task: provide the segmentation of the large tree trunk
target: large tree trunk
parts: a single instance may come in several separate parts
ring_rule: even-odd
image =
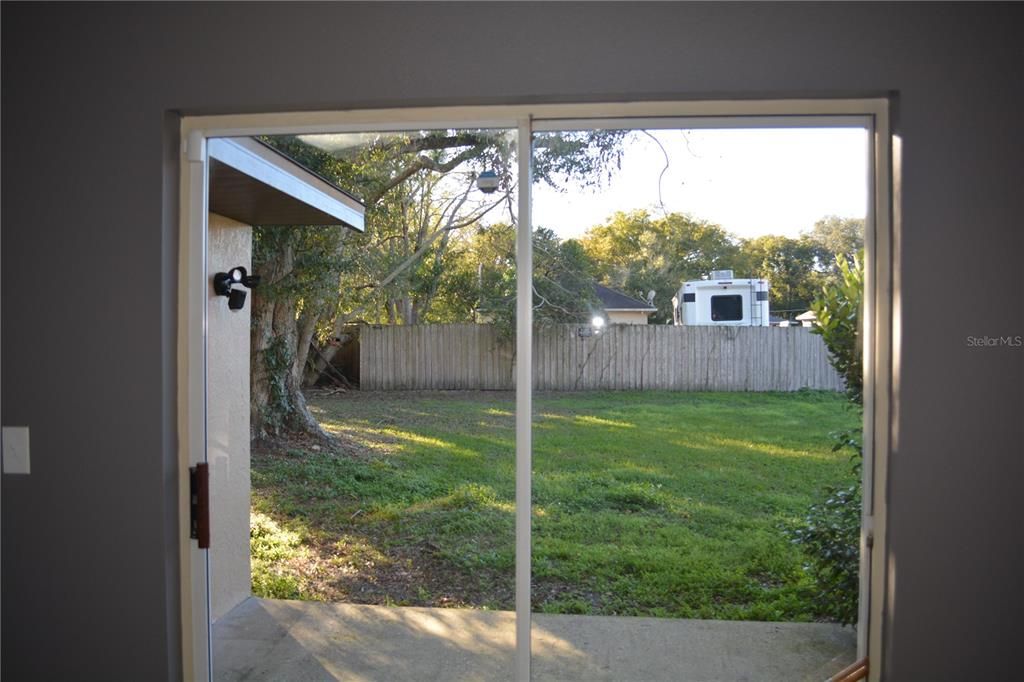
[[[303,338],[303,359],[308,349],[310,336],[300,331],[295,302],[291,297],[262,296],[258,288],[253,291],[252,307],[251,360],[251,434],[254,439],[261,440],[282,436],[287,433],[298,433],[328,441],[332,440],[311,414],[301,390],[302,365],[295,366]],[[263,263],[261,267],[267,282],[273,284],[291,272],[294,258],[291,246],[287,245],[270,261]]]
[[[290,433],[298,433],[326,440],[331,440],[309,411],[303,392],[301,365],[297,365],[300,339],[305,339],[305,350],[309,345],[309,337],[300,333],[293,301],[271,300],[254,295],[253,306],[251,408],[251,428],[254,439],[268,439]]]
[[[310,350],[317,324],[320,320],[320,314],[307,307],[299,316],[297,323],[297,331],[296,354],[292,370],[294,375],[293,379],[301,386],[307,385],[304,381],[308,368]]]

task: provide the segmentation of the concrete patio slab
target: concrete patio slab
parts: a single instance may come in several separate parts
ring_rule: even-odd
[[[325,680],[385,681],[511,680],[514,655],[514,614],[510,612],[356,605],[257,599],[251,598],[214,624],[214,669],[217,682],[301,682]],[[533,622],[533,680],[652,682],[658,681],[719,682],[761,682],[810,680],[820,682],[855,659],[855,635],[852,629],[829,624],[748,622],[535,614]]]

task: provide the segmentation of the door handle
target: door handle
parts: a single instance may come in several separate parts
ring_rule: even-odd
[[[190,537],[197,540],[199,549],[208,549],[210,545],[209,481],[209,469],[207,463],[200,463],[189,469],[190,477]]]

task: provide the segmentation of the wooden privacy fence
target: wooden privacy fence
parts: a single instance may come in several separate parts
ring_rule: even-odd
[[[823,340],[803,327],[718,327],[651,325],[614,325],[591,337],[579,334],[588,328],[563,324],[535,328],[533,386],[539,390],[562,391],[586,390],[791,391],[806,388],[842,391],[843,382],[829,363]],[[514,343],[501,340],[490,325],[455,324],[451,325],[363,326],[360,332],[360,382],[362,390],[508,390],[514,388]]]

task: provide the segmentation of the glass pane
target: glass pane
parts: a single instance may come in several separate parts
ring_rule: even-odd
[[[743,297],[740,295],[712,295],[710,303],[712,321],[738,321],[743,320],[744,316],[743,311]]]
[[[224,503],[240,519],[233,536],[215,542],[211,554],[213,599],[223,606],[214,629],[214,666],[216,679],[304,679],[325,677],[383,679],[511,678],[514,636],[514,409],[516,162],[515,130],[447,130],[263,137],[258,139],[365,203],[365,232],[324,225],[241,226],[227,218],[211,219],[211,269],[243,264],[261,278],[240,310],[228,312],[225,300],[211,299],[211,345],[230,322],[236,341],[216,348],[221,357],[251,355],[239,373],[222,376],[227,419],[252,437],[251,455],[226,460],[220,474],[231,479],[234,497]],[[237,237],[229,248],[222,248],[224,231]],[[251,383],[250,396],[234,395]]]
[[[834,673],[855,658],[855,632],[841,624],[856,616],[860,483],[850,447],[835,449],[837,438],[857,448],[862,418],[820,337],[801,325],[816,305],[856,312],[860,299],[853,282],[866,219],[867,137],[865,130],[634,130],[552,133],[535,138],[534,155],[535,294],[532,575],[532,669],[536,680],[800,679]],[[855,314],[849,314],[839,344],[854,352]],[[839,569],[843,585],[825,580],[827,567]],[[833,537],[822,528],[842,529]]]

